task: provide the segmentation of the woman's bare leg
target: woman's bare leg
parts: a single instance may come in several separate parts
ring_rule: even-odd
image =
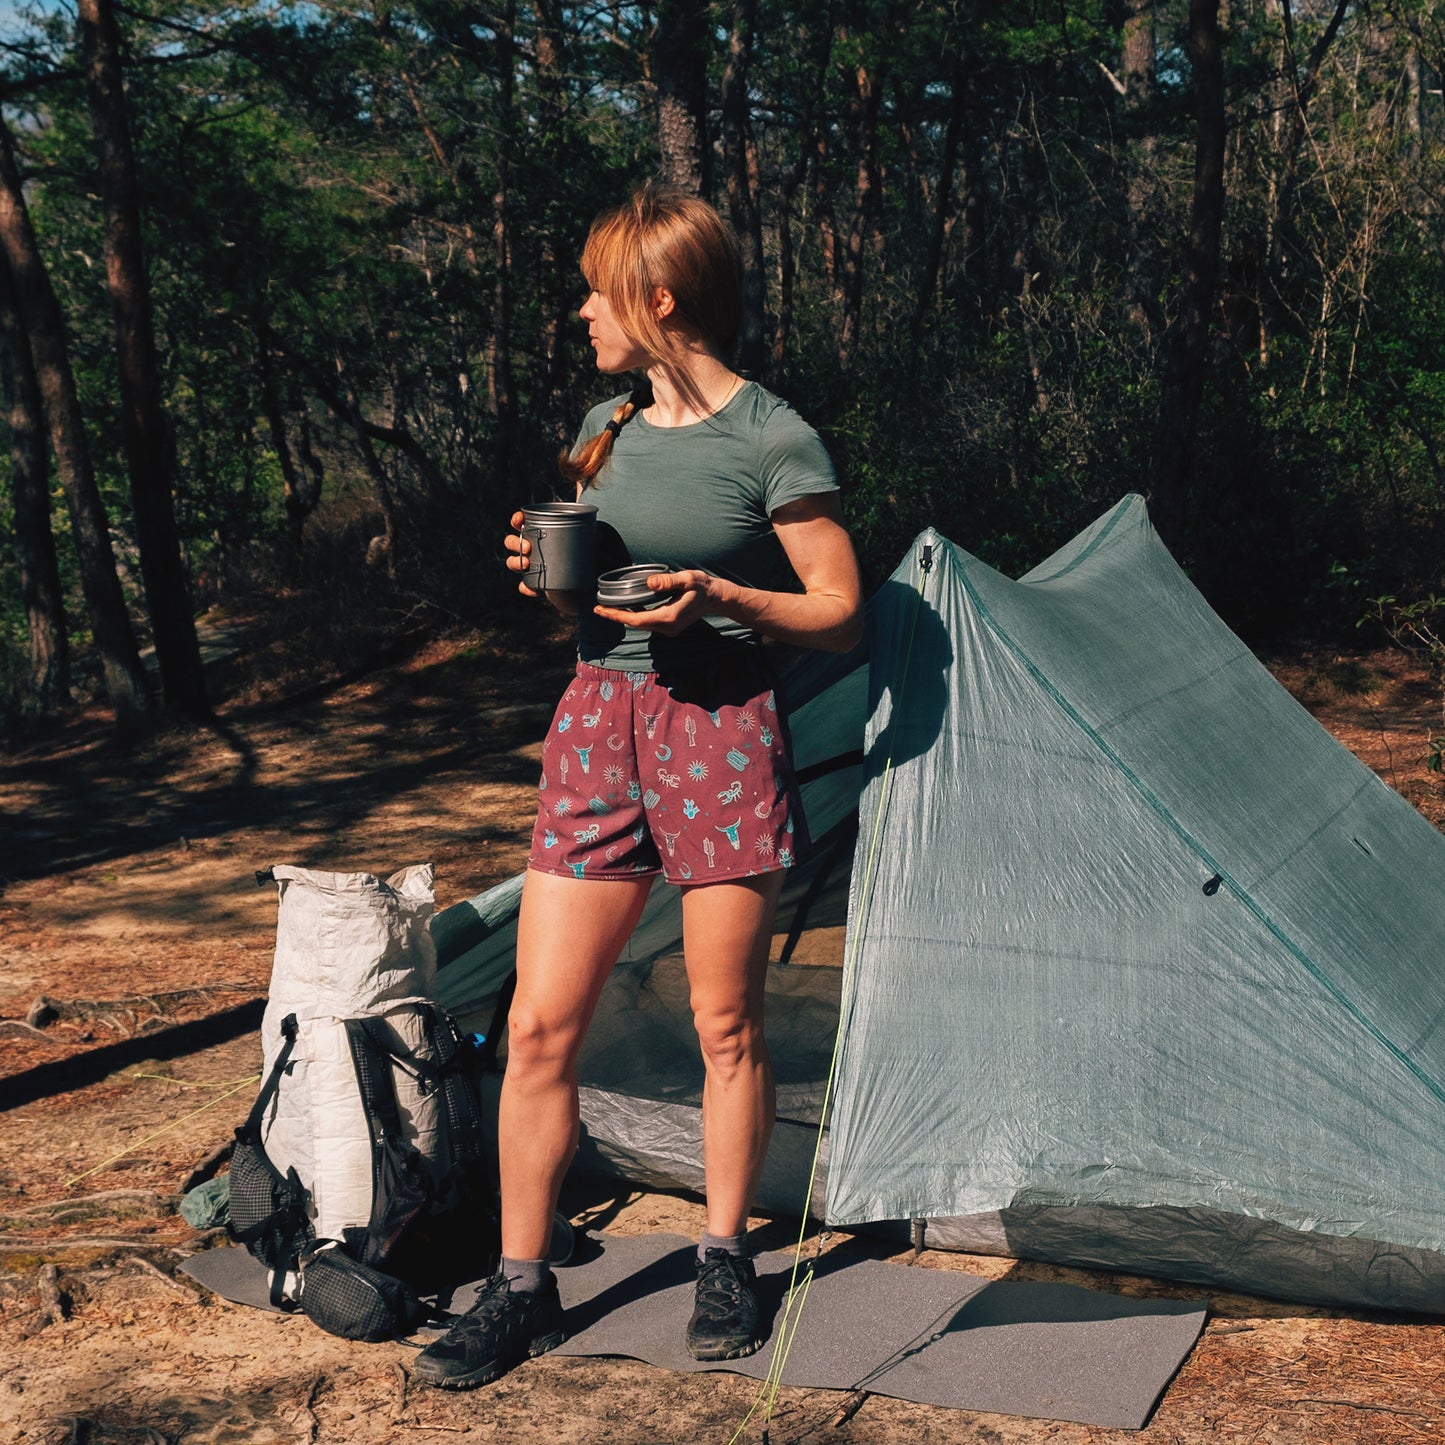
[[[784,874],[775,872],[756,877],[694,886],[683,891],[684,944],[694,1018],[706,1070],[703,1101],[704,1160],[708,1232],[721,1238],[743,1234],[773,1128],[776,1106],[772,1069],[763,1031],[764,984],[774,916]]]
[[[558,1194],[578,1141],[577,1057],[605,980],[638,920],[652,882],[651,876],[620,880],[579,880],[529,870],[524,881],[518,932],[517,987],[508,1018],[508,1051],[499,1111],[499,1140],[503,1255],[516,1260],[544,1259],[547,1255]]]

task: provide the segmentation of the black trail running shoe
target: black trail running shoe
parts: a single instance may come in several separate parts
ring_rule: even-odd
[[[512,1293],[508,1279],[499,1274],[486,1281],[475,1304],[455,1321],[444,1336],[425,1348],[414,1361],[411,1374],[424,1384],[449,1389],[467,1389],[490,1383],[523,1361],[556,1348],[564,1340],[563,1313],[555,1278],[550,1276],[544,1289],[529,1293]]]
[[[686,1331],[686,1343],[690,1356],[701,1361],[714,1361],[740,1358],[756,1352],[765,1340],[760,1332],[755,1272],[752,1260],[720,1249],[709,1249],[697,1265],[696,1306]]]

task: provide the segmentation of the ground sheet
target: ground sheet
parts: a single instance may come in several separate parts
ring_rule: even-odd
[[[1139,1429],[1198,1337],[1206,1316],[1203,1302],[1133,1299],[1056,1283],[991,1282],[971,1275],[858,1258],[846,1245],[818,1259],[781,1379],[789,1385],[846,1390],[862,1389],[920,1403],[1130,1429]],[[576,1263],[557,1271],[569,1332],[563,1354],[631,1356],[673,1370],[726,1369],[760,1379],[768,1375],[779,1330],[757,1356],[720,1365],[700,1365],[685,1354],[681,1332],[691,1309],[693,1244],[676,1235],[581,1240]],[[232,1301],[266,1307],[266,1281],[262,1268],[239,1248],[198,1253],[183,1266],[195,1279]],[[767,1316],[778,1322],[794,1267],[791,1252],[778,1252],[757,1259],[761,1303]],[[476,1288],[466,1284],[444,1302],[455,1311],[468,1307]]]

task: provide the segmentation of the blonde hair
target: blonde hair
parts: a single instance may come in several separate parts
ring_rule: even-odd
[[[656,291],[666,289],[674,299],[674,317],[699,334],[714,352],[725,352],[735,339],[742,319],[741,253],[734,232],[711,205],[696,196],[672,186],[647,181],[621,205],[598,216],[592,224],[580,265],[589,287],[607,299],[622,330],[651,354],[662,359],[677,348],[676,336],[660,323],[655,310]],[[558,463],[564,476],[576,483],[588,483],[608,460],[617,431],[651,400],[650,386],[637,387],[600,432],[581,446],[575,456],[563,453]]]

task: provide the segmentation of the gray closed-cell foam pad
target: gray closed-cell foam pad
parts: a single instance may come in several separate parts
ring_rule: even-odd
[[[1142,1428],[1158,1398],[1193,1346],[1206,1318],[1202,1302],[1127,1298],[1068,1285],[1033,1282],[991,1282],[970,1275],[866,1259],[845,1244],[817,1259],[782,1376],[783,1383],[807,1388],[860,1389],[925,1404],[1129,1429]],[[769,1372],[794,1263],[791,1250],[758,1256],[759,1297],[773,1336],[758,1354],[743,1360],[703,1365],[687,1356],[682,1335],[692,1308],[695,1244],[676,1236],[592,1237],[579,1252],[585,1261],[556,1270],[569,1332],[560,1354],[627,1356],[678,1371],[724,1369],[762,1380]],[[181,1268],[231,1301],[267,1307],[266,1272],[243,1249],[218,1249],[194,1255]],[[475,1299],[476,1284],[458,1286],[446,1304],[457,1313]]]
[[[264,1266],[243,1248],[217,1247],[202,1251],[187,1258],[178,1266],[180,1270],[214,1293],[233,1303],[247,1305],[271,1312],[282,1313],[269,1302],[270,1287],[268,1274]]]
[[[1203,1301],[1127,1298],[1059,1283],[992,1282],[969,1275],[865,1259],[844,1245],[818,1259],[781,1379],[792,1386],[869,1391],[926,1404],[1132,1429],[1142,1428],[1157,1400],[1192,1348],[1206,1320]],[[599,1239],[600,1257],[557,1272],[569,1328],[563,1354],[624,1355],[675,1370],[725,1369],[762,1379],[772,1365],[773,1339],[753,1358],[703,1365],[687,1356],[682,1335],[692,1308],[695,1244],[675,1236]],[[793,1253],[762,1254],[756,1261],[763,1314],[777,1325],[793,1271]],[[466,1308],[470,1293],[459,1289],[452,1308]]]

